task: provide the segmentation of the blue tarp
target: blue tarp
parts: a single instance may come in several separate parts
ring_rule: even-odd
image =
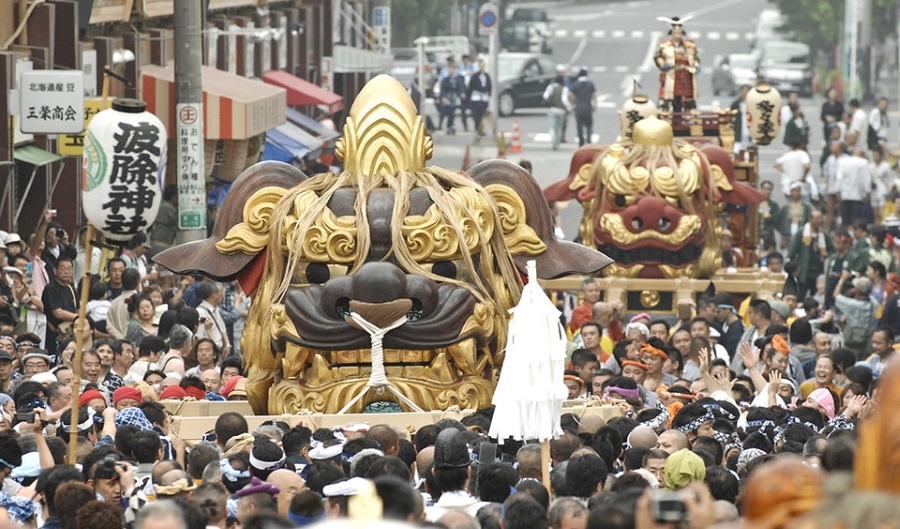
[[[287,163],[291,163],[295,160],[302,160],[305,156],[311,152],[309,148],[295,139],[290,137],[278,128],[267,131],[264,150],[259,161],[281,161]]]
[[[286,110],[286,115],[288,122],[300,126],[316,135],[321,140],[326,143],[334,142],[339,136],[339,132],[330,129],[324,125],[295,109],[288,107]]]

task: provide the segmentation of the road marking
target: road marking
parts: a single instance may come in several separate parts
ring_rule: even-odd
[[[644,34],[645,33],[641,30],[635,30],[631,31],[630,36],[633,38],[639,38],[637,39],[643,38]]]
[[[597,102],[598,104],[605,101],[611,97],[610,94],[606,93],[602,94],[597,97]]]
[[[727,7],[734,4],[740,3],[746,0],[723,0],[696,10],[686,14],[681,18],[696,18],[701,15]]]
[[[625,31],[621,30],[616,30],[612,32],[612,37],[617,38],[623,38],[625,35]]]
[[[595,38],[605,38],[606,34],[606,30],[594,30],[591,35]]]
[[[620,85],[620,89],[623,97],[631,97],[634,91],[634,82],[640,83],[641,76],[636,74],[626,75]]]
[[[537,143],[551,143],[551,136],[549,132],[543,132],[541,133],[533,133],[533,136],[530,138],[532,142]],[[592,134],[591,142],[594,143],[599,141],[599,134]],[[577,135],[570,141],[576,143],[577,143]]]
[[[720,40],[721,36],[722,35],[718,32],[709,32],[708,31],[707,36],[710,40]]]
[[[586,30],[575,30],[573,33],[573,37],[576,38],[584,38],[588,35]]]
[[[753,40],[755,36],[753,32],[747,32],[746,34],[745,32],[744,38],[747,40]]]
[[[654,64],[654,56],[657,51],[659,40],[663,33],[659,31],[653,31],[650,35],[650,41],[643,60],[641,64],[641,69],[645,68],[649,71]]]
[[[735,41],[739,39],[740,37],[739,33],[737,32],[727,32],[726,35],[726,39],[731,41]]]
[[[577,63],[587,44],[587,38],[582,38],[579,42],[579,44],[575,51],[569,60],[567,64],[573,64]]]
[[[559,29],[555,30],[554,35],[557,38],[566,38],[568,35],[568,31],[564,29]]]
[[[652,67],[647,65],[642,65],[637,68],[638,73],[647,73],[651,71],[652,71]]]
[[[616,66],[613,70],[617,73],[625,73],[629,71],[629,67],[627,66]]]
[[[594,66],[590,69],[595,73],[606,73],[607,71],[607,67],[605,66]]]
[[[606,101],[602,102],[598,102],[596,106],[596,108],[600,109],[601,108],[617,108],[617,106],[615,102],[611,101]]]

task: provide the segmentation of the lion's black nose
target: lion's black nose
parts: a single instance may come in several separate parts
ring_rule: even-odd
[[[396,265],[386,262],[371,262],[363,265],[352,277],[352,300],[373,303],[383,303],[406,297],[406,276]]]

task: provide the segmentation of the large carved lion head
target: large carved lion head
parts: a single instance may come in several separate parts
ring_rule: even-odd
[[[509,309],[518,301],[526,259],[536,259],[541,278],[596,272],[611,261],[594,249],[555,240],[548,205],[533,178],[518,166],[499,159],[480,163],[468,175],[425,166],[434,146],[403,87],[388,76],[380,76],[369,82],[354,103],[336,150],[346,169],[340,174],[324,173],[308,178],[293,167],[278,163],[257,163],[238,178],[226,199],[211,238],[173,248],[157,255],[155,261],[176,272],[195,271],[219,280],[238,279],[253,301],[241,343],[250,372],[249,397],[256,412],[291,413],[303,409],[333,413],[365,387],[371,370],[371,337],[353,315],[381,328],[405,316],[405,322],[383,335],[384,365],[390,383],[423,409],[442,409],[454,404],[466,407],[489,405],[495,377],[502,362]],[[367,396],[351,412],[379,399],[394,400],[387,394]]]

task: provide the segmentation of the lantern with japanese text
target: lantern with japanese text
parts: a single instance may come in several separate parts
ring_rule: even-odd
[[[620,132],[622,140],[631,138],[635,123],[647,117],[658,114],[656,104],[645,95],[635,93],[632,97],[627,100],[619,112],[620,118]]]
[[[782,102],[780,93],[771,84],[764,82],[758,82],[756,86],[747,93],[745,100],[747,125],[751,139],[758,145],[767,145],[779,135],[781,125],[780,118]]]
[[[161,191],[165,176],[167,136],[163,123],[154,115],[146,110],[146,103],[133,99],[116,99],[111,108],[98,113],[91,121],[85,132],[82,176],[83,210],[87,220],[113,242],[126,242],[139,232],[146,232],[154,221],[162,198]]]

